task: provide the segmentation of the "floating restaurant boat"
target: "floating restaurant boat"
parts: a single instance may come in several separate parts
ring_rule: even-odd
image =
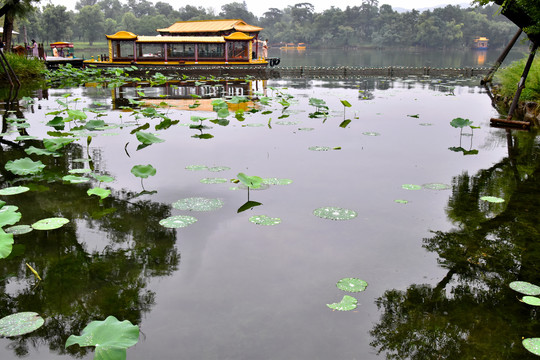
[[[117,67],[121,66],[186,68],[211,66],[218,67],[243,67],[264,68],[276,62],[263,58],[262,43],[259,39],[259,33],[263,28],[250,25],[239,19],[228,20],[181,21],[175,23],[168,28],[158,29],[159,35],[155,36],[142,36],[126,31],[120,31],[113,35],[106,35],[109,53],[97,59],[85,60],[85,66],[91,65],[99,67]]]
[[[73,43],[69,42],[64,42],[60,41],[56,42],[50,43],[51,52],[49,56],[48,54],[45,59],[46,66],[51,69],[57,68],[61,65],[65,65],[70,64],[74,67],[82,67],[83,63],[83,58],[79,58],[75,57],[74,52],[74,47]]]

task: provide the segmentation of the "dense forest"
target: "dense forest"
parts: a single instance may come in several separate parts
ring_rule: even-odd
[[[74,11],[68,11],[65,6],[48,4],[40,7],[36,6],[22,18],[15,21],[15,29],[21,33],[14,41],[21,43],[25,32],[28,39],[34,38],[40,42],[67,41],[87,41],[91,43],[104,40],[104,34],[113,34],[120,30],[126,30],[141,35],[156,35],[156,29],[166,27],[177,21],[225,18],[230,19],[242,19],[248,23],[264,27],[261,37],[269,39],[269,43],[290,42],[305,42],[311,47],[333,48],[370,46],[383,47],[407,47],[411,46],[461,48],[472,46],[475,37],[484,36],[490,39],[490,46],[497,47],[505,45],[516,31],[517,27],[500,14],[498,4],[465,8],[451,5],[421,12],[414,10],[406,12],[397,12],[389,5],[381,4],[376,0],[362,0],[360,5],[341,9],[334,6],[320,13],[315,12],[313,4],[306,2],[290,5],[283,9],[270,8],[259,18],[249,11],[245,2],[232,2],[222,6],[219,13],[210,8],[188,5],[176,9],[170,4],[159,1],[155,3],[147,0],[79,0]]]

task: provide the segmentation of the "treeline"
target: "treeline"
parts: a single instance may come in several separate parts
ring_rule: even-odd
[[[127,30],[139,35],[156,35],[156,29],[167,27],[177,21],[213,19],[242,19],[250,24],[264,27],[260,37],[268,38],[270,43],[289,42],[305,42],[311,47],[334,48],[368,46],[397,46],[448,47],[455,48],[472,46],[475,37],[484,36],[490,39],[490,47],[504,46],[517,30],[516,26],[498,13],[499,7],[495,5],[471,8],[465,8],[449,5],[445,7],[421,12],[415,10],[399,13],[389,5],[379,5],[378,0],[363,0],[360,6],[348,7],[344,10],[334,7],[319,13],[315,12],[312,4],[307,2],[294,4],[282,9],[270,8],[259,18],[249,11],[245,2],[232,2],[221,7],[219,14],[214,9],[188,5],[176,9],[171,5],[161,1],[154,3],[147,0],[129,0],[125,3],[118,0],[79,0],[74,11],[68,11],[65,6],[48,4],[26,15],[25,19],[17,21],[15,27],[21,34],[17,39],[20,43],[25,30],[28,39],[34,38],[40,42],[69,41],[87,41],[91,43],[104,40],[104,34],[113,34],[120,30]]]

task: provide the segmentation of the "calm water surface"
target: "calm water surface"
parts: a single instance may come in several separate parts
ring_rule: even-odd
[[[19,142],[13,126],[5,122],[0,162],[27,156],[24,150],[32,146],[43,148],[41,139],[50,137],[50,113],[61,108],[57,100],[68,101],[71,108],[105,109],[103,121],[120,126],[79,132],[77,141],[67,147],[60,158],[30,155],[48,165],[41,177],[19,177],[2,169],[1,187],[26,184],[32,191],[0,199],[19,207],[24,225],[49,216],[65,216],[71,222],[60,229],[15,236],[15,253],[0,262],[0,317],[22,311],[36,311],[46,318],[45,327],[22,337],[0,339],[1,359],[92,359],[92,350],[75,346],[63,349],[68,335],[77,334],[91,321],[113,315],[141,326],[140,342],[128,350],[128,359],[381,359],[393,354],[398,359],[533,359],[521,345],[521,338],[539,336],[538,316],[507,285],[516,279],[539,283],[539,147],[535,134],[489,127],[489,118],[498,116],[477,80],[379,79],[341,81],[295,80],[225,84],[226,94],[264,94],[272,99],[270,105],[254,104],[259,111],[239,121],[231,115],[228,127],[211,123],[201,133],[214,135],[209,139],[196,138],[202,131],[188,128],[191,115],[216,117],[212,111],[161,110],[180,124],[156,132],[157,119],[150,120],[121,109],[127,98],[139,96],[134,88],[114,89],[94,87],[40,91],[32,105],[20,99],[20,112],[5,114],[27,119],[27,133],[38,138]],[[84,168],[114,177],[114,182],[100,185],[113,191],[103,202],[85,192],[99,183],[67,184],[60,179],[70,170]],[[208,94],[208,87],[191,85],[186,88],[144,88],[146,102],[164,100],[163,93],[178,98],[169,104],[183,106],[190,93]],[[265,178],[291,179],[292,183],[249,192],[230,182],[240,172]],[[222,199],[224,207],[210,212],[180,211],[170,205],[189,196]],[[332,206],[354,210],[359,216],[347,221],[326,220],[312,215],[316,208]],[[132,130],[147,122],[164,142],[141,148]],[[345,293],[334,285],[344,277],[358,277],[370,283],[364,293]],[[158,221],[172,215],[192,215],[199,220],[188,227],[174,230],[161,227]],[[340,301],[345,294],[358,298],[358,308],[348,312],[333,311],[325,305]],[[134,165],[152,164],[158,173],[142,181],[130,172]],[[254,225],[248,219],[256,214],[279,218],[283,221],[275,226]],[[310,98],[323,99],[330,110],[327,117],[314,117],[316,109],[308,103]],[[456,117],[469,118],[477,128],[455,129],[448,124]],[[190,165],[224,166],[224,171],[187,170]],[[32,264],[44,279],[38,285],[24,263]],[[479,198],[486,195],[504,198],[503,204],[491,204]],[[249,199],[263,204],[238,213],[238,209]],[[200,183],[203,178],[224,178],[226,183],[212,184]],[[425,185],[419,190],[405,190],[404,184]],[[431,183],[446,185],[446,190],[428,189]],[[312,146],[330,147],[328,151],[309,151]],[[277,103],[284,97],[290,104],[289,108]],[[346,109],[339,100],[347,100],[352,106]],[[346,119],[352,120],[345,128],[339,126]],[[63,131],[74,130],[69,123]]]

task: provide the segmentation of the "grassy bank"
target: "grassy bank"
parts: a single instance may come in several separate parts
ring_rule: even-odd
[[[28,80],[37,79],[42,78],[42,73],[46,68],[44,62],[39,60],[35,58],[28,58],[10,53],[5,53],[7,59],[17,76],[21,81]],[[4,69],[0,66],[0,74],[3,79],[7,79]]]
[[[499,84],[498,91],[499,94],[504,97],[512,98],[516,92],[518,81],[519,83],[527,58],[514,62],[508,66],[501,69],[496,73],[495,79],[495,83]],[[540,102],[540,59],[536,58],[532,65],[525,84],[526,88],[522,91],[520,99],[522,101],[529,101]]]

